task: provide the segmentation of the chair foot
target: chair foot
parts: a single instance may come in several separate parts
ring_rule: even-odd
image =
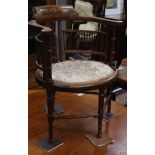
[[[114,142],[114,140],[107,134],[103,134],[102,136],[98,137],[97,138],[96,134],[85,134],[85,136],[89,141],[90,139],[91,143],[93,143],[95,146],[100,147]]]
[[[49,140],[49,138],[47,137],[42,139],[41,139],[37,141],[37,144],[47,152],[49,152],[57,148],[62,145],[63,145],[63,143],[56,139],[53,139],[53,141],[50,145]]]
[[[54,106],[54,112],[57,113],[64,113],[64,106],[61,104],[57,104],[57,102]],[[45,107],[45,112],[48,113],[47,104]]]

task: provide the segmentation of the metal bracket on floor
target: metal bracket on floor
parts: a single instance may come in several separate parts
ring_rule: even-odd
[[[94,134],[85,134],[85,137],[92,143],[96,146],[99,147],[109,144],[114,142],[114,141],[108,134],[104,134],[101,138],[96,138],[98,137]]]
[[[47,152],[49,152],[57,148],[62,145],[63,145],[63,143],[56,139],[53,139],[53,141],[50,145],[49,140],[49,138],[47,137],[42,139],[41,139],[36,142],[39,146]]]

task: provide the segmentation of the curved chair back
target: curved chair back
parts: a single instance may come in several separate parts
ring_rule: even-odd
[[[43,70],[43,75],[44,79],[51,79],[52,63],[58,61],[64,61],[70,59],[86,59],[90,60],[101,61],[107,64],[111,64],[115,59],[115,52],[116,32],[116,28],[122,24],[122,21],[116,21],[102,18],[92,17],[80,17],[76,11],[74,10],[72,6],[65,6],[48,5],[44,6],[39,6],[34,8],[34,17],[36,18],[36,22],[39,24],[51,23],[53,26],[56,21],[58,26],[53,28],[47,27],[42,29],[40,34],[36,37],[38,48],[37,60],[37,64],[38,68]],[[91,30],[79,29],[81,25],[83,28],[88,21],[91,24],[97,24],[97,29],[95,30],[89,29]],[[56,49],[58,47],[59,49],[59,59],[57,58]],[[68,21],[71,25],[71,29],[67,27]],[[56,44],[56,40],[58,40],[58,46]],[[76,29],[73,28],[76,27]]]

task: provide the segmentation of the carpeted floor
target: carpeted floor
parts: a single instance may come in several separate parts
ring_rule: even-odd
[[[127,92],[124,93],[116,96],[116,100],[114,100],[118,103],[122,104],[123,106],[127,106]]]
[[[118,87],[114,89],[113,92],[114,93],[116,97],[115,102],[122,104],[123,106],[127,106],[127,90],[124,89],[120,87]]]

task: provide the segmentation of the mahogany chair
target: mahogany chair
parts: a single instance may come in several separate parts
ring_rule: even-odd
[[[84,93],[90,90],[99,90],[98,114],[93,115],[71,116],[62,116],[59,118],[81,118],[92,117],[96,116],[98,120],[98,128],[97,135],[93,137],[87,134],[87,138],[97,145],[99,140],[103,143],[99,145],[104,145],[113,141],[111,138],[107,138],[106,136],[102,134],[102,126],[103,114],[109,102],[108,97],[105,101],[105,94],[115,80],[118,74],[118,72],[110,66],[110,65],[114,59],[115,51],[115,29],[121,25],[123,21],[115,21],[102,18],[90,17],[80,17],[76,11],[70,6],[65,6],[47,5],[45,6],[39,6],[34,8],[36,22],[35,26],[37,26],[41,31],[36,37],[38,48],[37,58],[36,62],[37,66],[36,75],[36,80],[42,87],[46,89],[47,95],[48,117],[49,130],[49,134],[48,138],[42,139],[38,141],[39,146],[40,145],[48,151],[62,144],[61,142],[53,137],[53,123],[54,119],[58,119],[60,116],[54,117],[54,99],[56,91],[68,92],[75,93]],[[83,23],[90,22],[94,22],[98,23],[98,30],[94,31],[86,30],[71,29],[66,28],[68,22],[74,25],[78,21],[83,21]],[[81,60],[70,60],[75,53],[79,54],[84,53],[88,53],[92,55],[89,59]],[[58,26],[56,31],[58,32],[58,36],[55,35],[55,31],[49,27],[42,26],[42,24],[49,23],[54,24],[57,20]],[[60,53],[59,58],[56,58],[56,44],[56,36],[58,39],[59,51]],[[113,38],[109,38],[109,34],[112,29]],[[93,61],[94,56],[97,56],[99,61]],[[111,43],[111,51],[109,51],[107,47]],[[104,25],[104,30],[102,26],[102,25]],[[85,41],[88,44],[84,44]]]

